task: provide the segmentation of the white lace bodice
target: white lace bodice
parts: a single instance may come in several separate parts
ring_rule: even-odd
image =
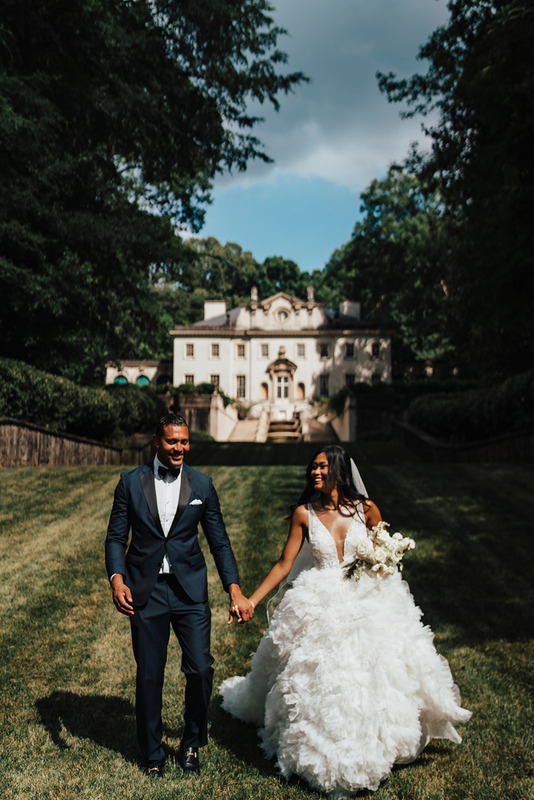
[[[330,532],[317,516],[312,506],[308,504],[308,521],[309,541],[315,568],[320,569],[332,567],[340,567],[336,544]],[[344,561],[353,561],[356,557],[356,547],[357,543],[367,538],[368,534],[363,515],[363,509],[359,505],[357,514],[351,520],[344,543]]]

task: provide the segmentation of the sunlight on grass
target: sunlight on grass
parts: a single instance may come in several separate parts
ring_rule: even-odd
[[[169,755],[165,779],[154,787],[136,767],[134,695],[135,667],[130,644],[128,621],[113,609],[103,563],[103,541],[119,468],[113,467],[2,470],[0,474],[2,535],[0,539],[1,729],[0,772],[4,800],[107,800],[111,797],[159,800],[225,798],[229,800],[310,800],[321,797],[298,780],[280,781],[272,762],[263,759],[254,729],[225,715],[214,692],[210,715],[210,743],[201,754],[203,771],[199,780],[184,780],[175,759],[182,731],[183,691],[179,647],[171,641],[164,694],[164,743]],[[367,449],[363,478],[387,521],[417,540],[417,549],[406,556],[404,575],[435,634],[438,650],[448,658],[466,705],[475,715],[461,730],[463,745],[434,741],[414,764],[397,769],[373,796],[378,800],[527,800],[534,796],[533,761],[533,565],[529,557],[534,498],[530,465],[435,465],[381,461]],[[304,461],[288,466],[227,466],[215,463],[203,468],[213,476],[239,565],[244,592],[251,592],[280,553],[287,533],[289,508],[302,487]],[[264,603],[249,626],[226,625],[228,602],[208,553],[215,686],[231,674],[244,673],[266,624]]]

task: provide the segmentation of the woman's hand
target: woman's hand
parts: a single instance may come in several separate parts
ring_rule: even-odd
[[[243,595],[240,588],[237,584],[231,584],[229,590],[231,598],[229,611],[228,624],[232,623],[234,616],[238,621],[238,623],[243,623],[251,620],[254,614],[254,603]]]

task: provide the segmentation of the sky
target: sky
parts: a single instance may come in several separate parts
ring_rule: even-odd
[[[277,43],[289,56],[287,71],[303,71],[311,81],[296,88],[292,94],[280,96],[281,108],[277,113],[265,104],[257,112],[266,119],[253,130],[275,163],[252,162],[246,172],[222,176],[215,181],[212,205],[208,206],[200,237],[215,236],[221,243],[234,242],[251,252],[258,262],[274,254],[295,261],[303,272],[323,268],[336,248],[348,241],[360,213],[360,195],[374,178],[384,177],[390,163],[404,160],[413,141],[424,143],[420,119],[401,120],[402,105],[390,103],[378,88],[376,72],[395,73],[399,78],[426,71],[427,63],[416,59],[420,47],[425,44],[434,29],[447,21],[446,0],[272,0],[274,21],[289,32]]]

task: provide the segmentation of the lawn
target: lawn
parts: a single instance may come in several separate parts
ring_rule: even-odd
[[[164,695],[164,740],[169,756],[165,779],[154,785],[136,767],[134,707],[134,667],[127,620],[114,610],[103,566],[103,541],[118,470],[115,466],[0,470],[1,521],[0,554],[3,575],[0,584],[1,686],[0,793],[3,800],[110,800],[225,798],[229,800],[312,800],[321,796],[296,779],[287,784],[259,751],[254,728],[227,717],[214,693],[210,717],[210,744],[201,752],[202,775],[185,780],[174,760],[182,729],[183,692],[179,648],[171,642]],[[369,446],[359,457],[368,490],[392,525],[416,539],[418,548],[406,557],[405,576],[435,635],[436,647],[449,661],[472,720],[461,728],[463,745],[433,742],[413,765],[397,769],[373,796],[378,800],[530,800],[534,795],[533,756],[533,595],[532,520],[534,516],[534,469],[529,465],[427,465]],[[303,468],[287,457],[286,465],[234,466],[212,463],[204,467],[214,478],[241,571],[244,592],[251,592],[278,554],[285,538],[288,508],[301,490]],[[227,600],[211,567],[210,586],[213,614],[212,647],[216,662],[215,686],[228,676],[245,671],[266,622],[262,606],[249,626],[226,625]]]

